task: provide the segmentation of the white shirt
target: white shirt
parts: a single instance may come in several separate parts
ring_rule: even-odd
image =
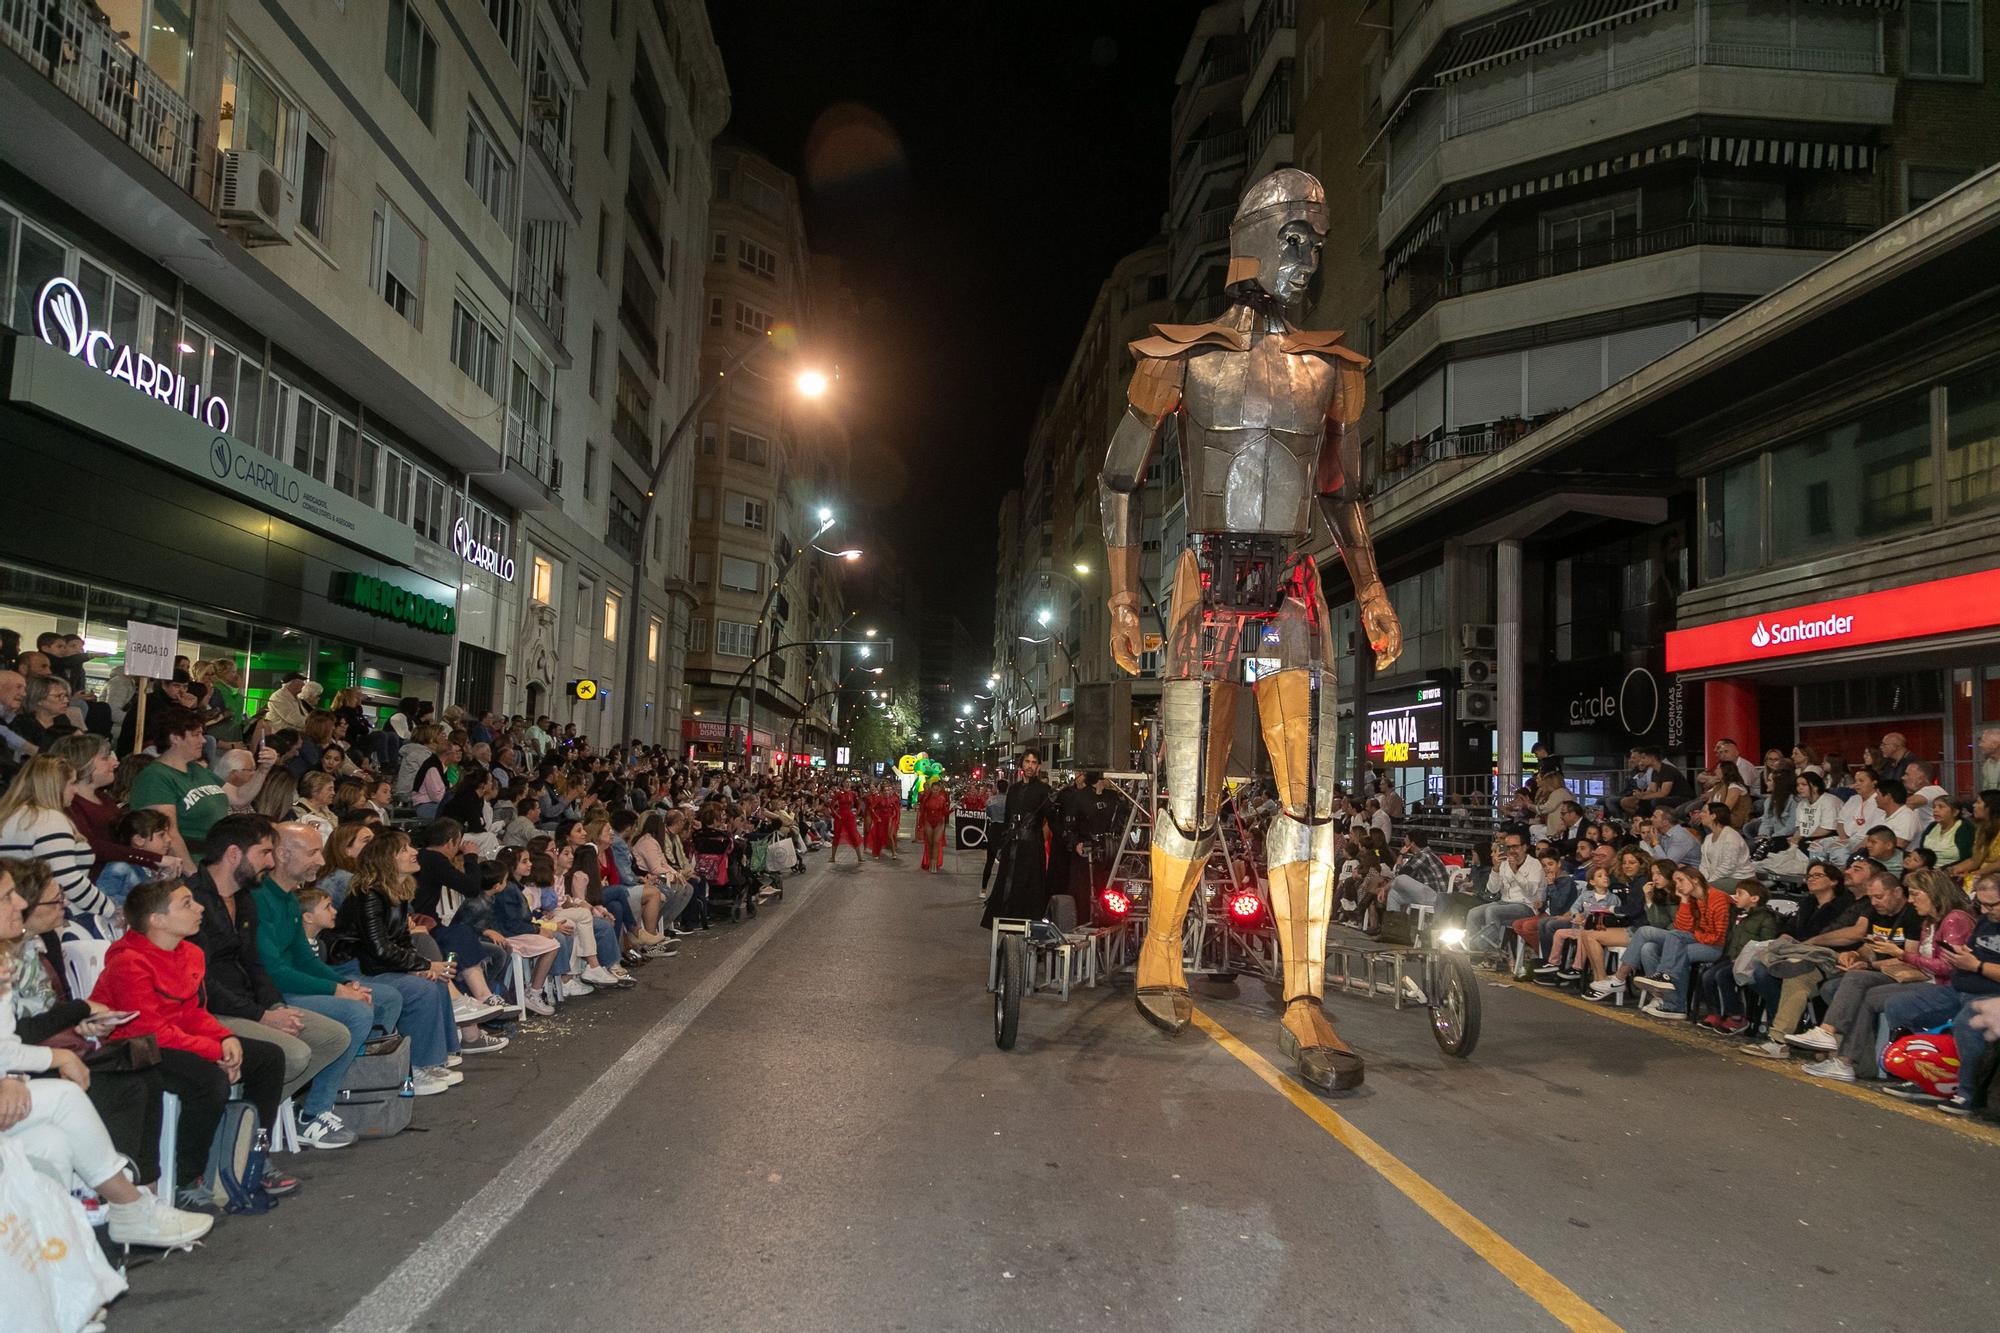
[[[1747,791],[1754,794],[1761,789],[1761,769],[1749,761],[1747,757],[1739,754],[1734,764],[1740,776],[1741,784]]]
[[[1733,881],[1749,878],[1751,872],[1751,858],[1748,846],[1741,833],[1731,827],[1721,827],[1711,831],[1701,844],[1700,871],[1712,883],[1720,880]]]
[[[1799,815],[1798,826],[1800,834],[1809,834],[1819,830],[1832,830],[1837,833],[1841,826],[1843,806],[1839,798],[1830,793],[1824,793]]]
[[[1544,896],[1545,880],[1540,862],[1534,856],[1525,856],[1518,868],[1514,867],[1510,857],[1503,856],[1489,877],[1489,885],[1500,893],[1501,901],[1533,905],[1538,904]]]
[[[1898,806],[1893,812],[1880,819],[1877,823],[1888,826],[1894,833],[1900,846],[1908,846],[1920,836],[1922,829],[1917,812],[1905,806]]]

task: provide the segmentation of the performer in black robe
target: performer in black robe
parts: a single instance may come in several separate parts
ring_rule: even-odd
[[[995,917],[1034,920],[1044,917],[1049,893],[1045,832],[1053,827],[1056,812],[1050,787],[1040,775],[1039,757],[1032,751],[1023,756],[1020,779],[1011,785],[1006,795],[1005,822],[998,835],[1002,839],[997,881],[987,900],[980,926],[989,929]]]
[[[1070,890],[1078,905],[1078,922],[1091,924],[1098,895],[1108,882],[1120,848],[1119,839],[1123,829],[1124,802],[1101,771],[1087,771],[1064,830],[1064,840],[1072,852]]]

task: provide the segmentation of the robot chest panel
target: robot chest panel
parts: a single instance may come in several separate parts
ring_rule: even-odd
[[[1210,351],[1189,359],[1184,395],[1188,412],[1198,426],[1215,431],[1272,431],[1318,439],[1335,384],[1330,367],[1319,358],[1284,353],[1275,336],[1258,340],[1248,351]]]

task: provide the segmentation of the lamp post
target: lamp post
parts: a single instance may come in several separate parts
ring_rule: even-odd
[[[806,639],[777,644],[753,656],[733,681],[724,709],[725,744],[727,744],[728,728],[733,725],[734,705],[746,682],[761,663],[779,653],[802,646],[860,646],[866,654],[878,644],[893,645],[893,639],[876,640],[872,638],[862,639]],[[746,715],[746,753],[753,748],[755,703],[754,689]]]
[[[745,368],[763,349],[774,345],[770,332],[755,340],[729,360],[693,399],[663,443],[647,485],[639,515],[632,583],[633,624],[628,628],[627,698],[624,713],[624,730],[628,738],[637,740],[642,692],[639,682],[648,665],[639,624],[643,604],[649,541],[660,491],[677,451],[693,424],[735,373]],[[827,373],[809,368],[801,371],[794,380],[794,389],[805,399],[824,397],[831,385]]]

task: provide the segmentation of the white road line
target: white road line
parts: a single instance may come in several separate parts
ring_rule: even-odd
[[[827,871],[824,867],[810,881],[788,892],[783,911],[767,916],[735,952],[628,1049],[510,1161],[504,1169],[346,1314],[331,1333],[404,1333],[415,1328],[448,1287],[498,1235],[738,973],[810,902]]]

